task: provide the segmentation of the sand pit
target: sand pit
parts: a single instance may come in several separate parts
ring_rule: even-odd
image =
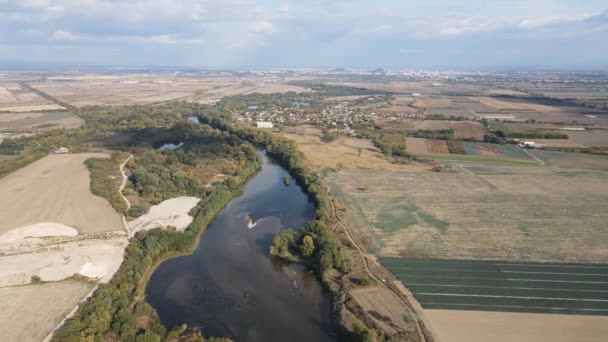
[[[429,319],[441,342],[483,342],[487,341],[500,342],[537,342],[541,341],[562,342],[596,342],[605,341],[608,334],[608,317],[600,316],[559,315],[545,314],[491,312],[448,310],[424,310],[425,314]]]
[[[90,193],[89,185],[90,181],[89,173],[84,164],[85,159],[110,157],[101,153],[85,153],[80,154],[50,155],[0,179],[0,234],[16,229],[46,222],[59,223],[77,229],[80,234],[98,232],[122,230],[122,225],[120,216],[109,204],[106,200]]]
[[[3,341],[41,341],[61,322],[64,316],[68,314],[95,285],[91,283],[77,280],[65,280],[65,281],[36,285],[1,288],[0,293],[0,329]]]
[[[109,281],[122,262],[125,248],[128,242],[126,236],[109,239],[102,238],[98,239],[78,239],[65,243],[60,243],[28,253],[16,254],[0,256],[0,287],[30,284],[32,276],[38,276],[44,281],[59,281],[77,274],[105,282]]]
[[[182,231],[192,222],[193,218],[187,213],[201,200],[195,197],[179,197],[164,201],[157,205],[150,207],[148,213],[129,223],[130,229],[133,234],[138,231],[159,228],[163,228],[171,226],[176,228],[177,230]]]
[[[78,231],[71,227],[62,224],[52,223],[40,223],[11,230],[5,233],[0,236],[0,244],[14,242],[23,240],[29,237],[43,237],[66,236],[74,236],[78,235]]]

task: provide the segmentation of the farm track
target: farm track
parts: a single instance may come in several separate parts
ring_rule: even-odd
[[[422,312],[418,310],[410,303],[402,299],[403,292],[386,284],[384,279],[381,278],[373,273],[369,263],[370,256],[353,236],[350,230],[337,214],[335,204],[335,200],[331,193],[329,186],[323,182],[326,191],[329,196],[330,200],[332,216],[333,216],[344,231],[349,240],[356,249],[364,261],[363,263],[366,273],[382,287],[393,293],[413,317],[416,317],[417,321],[417,328],[416,330],[421,341],[429,342],[436,341],[436,337],[431,335],[431,339],[427,338],[427,334],[425,332],[429,333],[430,323],[426,321]],[[407,300],[415,300],[415,298],[411,297]],[[376,264],[376,267],[381,267],[383,266]]]
[[[119,168],[122,176],[122,180],[121,184],[119,188],[119,193],[127,205],[127,210],[126,208],[125,212],[131,208],[131,204],[127,197],[123,195],[123,191],[126,185],[128,179],[124,171],[124,168],[129,161],[134,157],[133,154],[129,154],[131,155],[122,163],[121,164]],[[130,236],[131,236],[131,232],[125,216],[123,213],[121,216],[124,229],[126,230],[129,235]]]

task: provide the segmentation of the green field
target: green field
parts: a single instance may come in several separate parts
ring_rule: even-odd
[[[498,261],[477,261],[399,258],[383,258],[382,262],[388,268],[410,289],[425,308],[431,309],[478,310],[595,315],[608,315],[608,264],[521,263]]]

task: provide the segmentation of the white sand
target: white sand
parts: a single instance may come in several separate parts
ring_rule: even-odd
[[[46,237],[69,236],[74,236],[78,235],[78,231],[76,229],[60,223],[38,223],[8,231],[0,236],[0,244],[14,242],[25,239],[29,237]]]
[[[125,248],[128,243],[128,239],[124,236],[107,239],[78,239],[65,243],[58,243],[34,252],[0,256],[0,287],[29,284],[32,276],[37,275],[44,281],[58,281],[78,274],[88,277],[99,279],[103,282],[109,281],[122,262]]]
[[[159,228],[165,228],[171,226],[175,227],[177,230],[182,231],[192,222],[193,217],[187,214],[201,200],[195,197],[179,197],[164,201],[157,205],[150,207],[148,213],[129,223],[133,235],[138,231]]]

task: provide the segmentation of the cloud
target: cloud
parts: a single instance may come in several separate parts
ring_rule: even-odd
[[[259,22],[254,24],[252,27],[253,32],[263,34],[268,34],[277,32],[278,30],[274,24],[268,21],[261,21]]]
[[[338,65],[342,64],[371,65],[462,65],[555,63],[561,65],[599,66],[608,64],[604,61],[608,48],[603,42],[608,34],[608,12],[605,4],[598,0],[581,1],[569,0],[466,0],[410,1],[313,0],[297,2],[284,0],[0,0],[0,31],[12,33],[0,36],[0,63],[11,60],[22,60],[24,56],[46,54],[49,61],[61,61],[66,55],[43,52],[70,47],[70,57],[99,65],[107,60],[99,51],[110,51],[116,63],[182,63],[208,65],[231,63],[235,65],[288,64]],[[576,49],[585,52],[584,58]],[[547,58],[549,52],[555,57]]]
[[[82,37],[78,37],[74,35],[74,34],[68,31],[62,30],[57,30],[52,33],[52,34],[50,38],[51,40],[58,41],[76,41],[82,39]]]

